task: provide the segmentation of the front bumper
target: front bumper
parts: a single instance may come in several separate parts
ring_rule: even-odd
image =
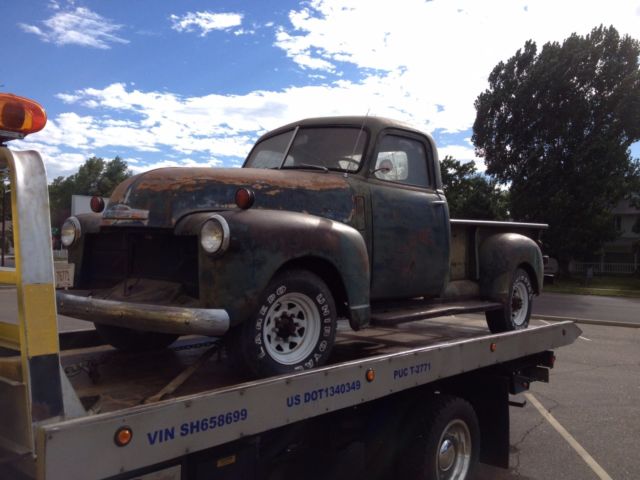
[[[227,311],[223,309],[208,309],[125,302],[125,301],[99,299],[88,296],[73,295],[59,290],[56,294],[58,313],[67,316],[104,324],[140,330],[185,335],[192,334],[214,336],[221,336],[229,330],[230,320]]]

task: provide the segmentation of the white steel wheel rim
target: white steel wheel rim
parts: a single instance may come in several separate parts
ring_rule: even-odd
[[[529,303],[529,293],[526,285],[522,281],[517,281],[513,288],[511,303],[511,316],[513,324],[516,328],[523,326],[526,320]]]
[[[273,303],[265,316],[263,331],[263,341],[268,354],[279,364],[291,365],[299,363],[306,359],[313,351],[318,341],[320,334],[320,324],[321,320],[319,310],[311,298],[301,293],[294,292],[285,294]]]
[[[460,480],[465,479],[470,467],[471,459],[471,435],[468,427],[464,421],[457,419],[451,421],[444,430],[441,436],[438,444],[437,459],[437,474],[438,480]]]

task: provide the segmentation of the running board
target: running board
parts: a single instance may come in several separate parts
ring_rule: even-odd
[[[472,300],[447,303],[427,304],[405,308],[389,307],[379,308],[373,307],[371,315],[371,325],[391,325],[443,316],[467,313],[475,313],[501,309],[503,305],[497,302],[493,302]]]

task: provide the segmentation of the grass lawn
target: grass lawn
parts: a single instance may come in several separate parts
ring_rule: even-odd
[[[595,276],[585,285],[585,277],[566,277],[559,279],[556,278],[553,284],[545,284],[544,291],[550,292],[590,295],[633,297],[640,298],[640,276]]]

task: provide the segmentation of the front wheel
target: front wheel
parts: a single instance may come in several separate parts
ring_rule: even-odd
[[[436,396],[428,406],[429,411],[425,414],[424,429],[419,437],[413,441],[398,463],[399,478],[427,480],[467,480],[472,478],[473,472],[479,460],[480,442],[480,432],[478,420],[473,407],[466,401],[460,398],[443,394]]]
[[[503,308],[499,310],[487,311],[486,316],[488,326],[491,332],[496,333],[522,329],[526,329],[529,323],[532,307],[532,301],[534,293],[530,278],[527,272],[522,269],[516,269],[511,284],[507,301]]]
[[[252,374],[260,377],[277,375],[315,367],[325,364],[335,341],[336,327],[336,306],[330,291],[324,282],[313,273],[301,270],[291,270],[278,275],[272,280],[264,291],[255,317],[236,328],[227,347],[231,356]]]

